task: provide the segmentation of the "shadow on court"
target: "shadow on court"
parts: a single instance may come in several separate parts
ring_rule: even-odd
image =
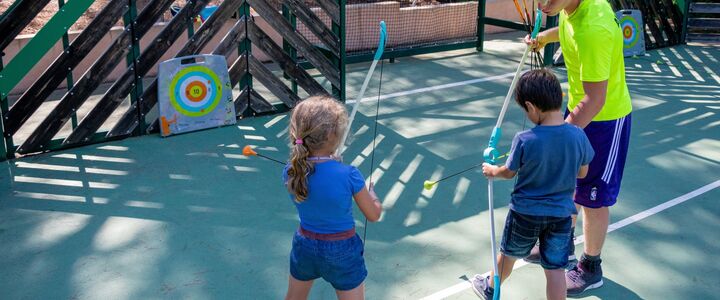
[[[29,298],[121,298],[278,299],[285,293],[290,243],[298,219],[280,179],[281,166],[270,161],[242,156],[242,146],[251,145],[259,152],[281,160],[287,159],[287,115],[242,119],[238,125],[164,139],[148,136],[3,162],[0,173],[0,289],[8,299]],[[366,257],[370,274],[366,282],[368,299],[418,299],[462,281],[459,276],[490,270],[489,227],[487,223],[486,181],[479,172],[468,172],[427,191],[422,189],[423,180],[439,178],[478,162],[508,87],[509,77],[466,85],[407,94],[382,101],[380,109],[378,135],[372,176],[386,211],[381,222],[368,225]],[[612,223],[719,179],[720,170],[720,141],[718,113],[720,78],[712,71],[720,68],[718,48],[684,46],[650,52],[650,57],[627,60],[628,80],[635,105],[632,145],[622,193]],[[720,251],[718,243],[702,233],[704,228],[715,228],[717,204],[706,200],[686,215],[698,224],[694,235],[682,230],[693,226],[673,215],[659,215],[610,235],[605,288],[589,294],[600,299],[642,299],[663,297],[664,281],[654,281],[648,285],[634,277],[620,277],[618,270],[629,273],[620,256],[647,253],[647,245],[659,246],[658,252],[636,257],[637,264],[649,265],[679,251],[672,245],[683,244],[683,251],[705,258]],[[397,60],[396,64],[385,64],[382,95],[513,72],[515,63],[486,55],[463,51]],[[353,127],[355,134],[344,159],[370,177],[374,102],[364,103]],[[511,103],[501,147],[509,147],[513,133],[532,125],[524,123],[524,114]],[[520,286],[520,279],[533,276],[519,297],[531,298],[543,295],[544,283],[534,270],[520,273],[510,286]],[[697,291],[689,284],[671,286],[675,293],[707,298],[719,293],[716,274]],[[501,229],[513,181],[496,183],[496,228]],[[654,274],[694,272],[688,265],[701,267],[703,261],[678,259],[656,267]],[[311,293],[312,299],[333,299],[335,294],[329,285],[318,282]],[[358,88],[366,70],[364,65],[349,67],[348,85]],[[522,49],[513,44],[509,51],[499,47],[488,51],[514,58]],[[377,77],[365,96],[377,95]],[[465,291],[450,298],[472,299],[474,295]],[[363,232],[363,220],[356,211],[358,231]],[[565,70],[555,69],[562,79]]]

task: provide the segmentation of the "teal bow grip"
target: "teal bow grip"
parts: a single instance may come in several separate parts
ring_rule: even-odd
[[[536,12],[536,20],[534,28],[532,33],[531,36],[532,39],[535,39],[539,33],[540,28],[542,23],[542,11],[538,8]]]
[[[374,57],[374,60],[380,60],[382,56],[384,51],[387,38],[387,29],[386,25],[384,21],[380,21],[380,37],[378,47]]]
[[[488,147],[484,151],[483,155],[486,162],[490,164],[495,164],[497,159],[500,155],[499,151],[496,148],[499,141],[502,135],[502,131],[500,127],[495,127],[492,133],[488,143]]]
[[[500,285],[500,276],[497,274],[496,273],[493,277],[493,278],[495,285],[493,296],[493,300],[499,300],[500,298],[500,294],[501,290]]]

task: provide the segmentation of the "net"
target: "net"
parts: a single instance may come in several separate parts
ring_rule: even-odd
[[[382,20],[386,22],[388,30],[388,38],[386,46],[388,51],[432,45],[471,41],[477,40],[478,1],[416,0],[384,1],[351,0],[346,7],[346,48],[348,55],[360,54],[372,51],[376,46],[379,34],[378,29],[378,23]]]

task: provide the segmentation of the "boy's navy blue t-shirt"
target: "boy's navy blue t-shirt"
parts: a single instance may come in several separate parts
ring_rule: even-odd
[[[511,150],[506,163],[509,170],[517,172],[517,179],[511,199],[510,209],[522,214],[540,216],[566,217],[577,213],[573,200],[573,195],[576,185],[577,174],[582,165],[588,165],[594,156],[594,152],[590,143],[583,130],[573,125],[566,123],[558,126],[537,126],[531,129],[519,133],[514,137]]]
[[[302,228],[313,232],[325,234],[342,232],[352,229],[355,225],[352,213],[353,205],[352,200],[354,195],[361,191],[365,184],[364,177],[356,167],[346,165],[337,161],[315,162],[314,171],[308,178],[308,198],[299,203],[295,201],[295,196],[290,193],[290,198],[297,208]],[[283,182],[287,183],[289,165],[283,170]]]

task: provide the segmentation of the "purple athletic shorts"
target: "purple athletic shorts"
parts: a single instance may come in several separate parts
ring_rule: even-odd
[[[595,155],[589,166],[587,177],[578,180],[574,198],[575,203],[590,208],[608,207],[615,204],[620,188],[628,149],[631,129],[631,114],[616,120],[591,122],[584,130],[593,148]]]

